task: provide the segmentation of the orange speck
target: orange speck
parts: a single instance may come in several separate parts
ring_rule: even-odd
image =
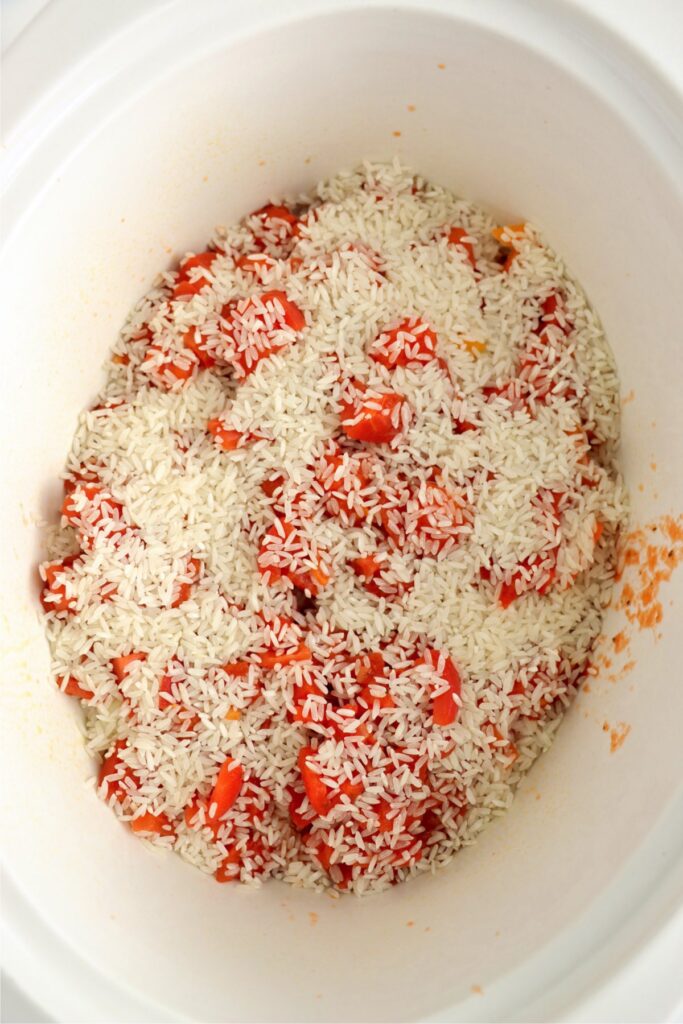
[[[428,933],[431,931],[431,927],[430,926],[426,926],[424,929],[425,934],[426,933]]]
[[[406,922],[406,926],[409,927],[413,927],[415,923],[414,920],[409,920]]]
[[[616,653],[620,653],[628,646],[629,640],[628,634],[624,631],[620,631],[611,639]]]
[[[635,393],[632,388],[622,399],[622,407],[632,402],[635,398]]]
[[[487,350],[487,343],[483,341],[475,339],[463,338],[460,341],[461,345],[471,354],[475,356]]]
[[[112,356],[112,362],[119,365],[128,365],[130,361],[129,355],[125,354],[119,354],[117,353]]]
[[[242,716],[240,710],[235,708],[231,707],[225,715],[225,720],[230,721],[239,721]]]
[[[638,486],[638,490],[642,493],[644,493],[645,489],[644,485],[643,483],[639,483]]]
[[[650,467],[653,472],[655,472],[657,469],[657,464],[655,461],[651,461],[650,463]]]
[[[311,926],[317,925],[319,919],[319,915],[313,911],[309,911],[309,918]]]
[[[416,109],[415,105],[411,104],[408,104],[407,106],[407,110],[410,112],[414,112]]]
[[[258,166],[260,166],[261,167],[266,165],[266,161],[262,159],[258,161]]]
[[[442,70],[445,69],[446,65],[444,63],[440,63],[438,64],[437,65],[438,69]]]
[[[537,801],[541,799],[541,795],[540,792],[536,792],[535,797],[535,798]]]
[[[617,727],[612,729],[610,735],[610,752],[613,753],[621,747],[631,730],[631,726],[623,722],[619,722]]]
[[[609,732],[610,728],[609,723],[605,721],[602,726],[603,731],[605,732]]]
[[[394,130],[391,134],[395,137],[400,137],[401,135],[401,131],[398,130]]]
[[[472,985],[471,988],[472,993],[476,995],[483,995],[483,990],[481,986],[479,985]]]
[[[304,164],[307,165],[311,163],[311,159],[313,159],[309,156],[304,159]]]
[[[204,182],[208,182],[208,175],[204,175],[202,178],[203,183]]]

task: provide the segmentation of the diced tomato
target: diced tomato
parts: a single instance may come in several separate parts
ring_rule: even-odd
[[[351,559],[349,563],[355,574],[362,577],[367,580],[372,579],[377,576],[385,564],[385,560],[375,555],[370,555]]]
[[[66,694],[82,700],[88,700],[92,699],[94,695],[92,691],[82,686],[75,676],[69,676],[66,680],[66,684],[63,677],[57,677],[57,683],[60,690]]]
[[[566,316],[564,308],[564,298],[554,291],[541,302],[541,314],[535,333],[541,337],[546,328],[551,326],[557,328],[562,331],[565,335],[569,335],[573,329],[573,324]]]
[[[330,791],[321,777],[311,764],[316,752],[313,747],[304,747],[299,751],[298,764],[307,797],[317,815],[324,816],[329,812],[331,804]]]
[[[237,661],[235,662],[227,663],[222,666],[223,670],[227,673],[238,678],[248,677],[250,665],[247,661]]]
[[[316,856],[319,862],[325,871],[329,871],[334,850],[329,845],[324,842],[320,842],[315,849]]]
[[[117,740],[110,754],[103,759],[98,775],[98,789],[104,785],[104,797],[107,801],[113,794],[119,802],[124,799],[128,792],[128,787],[124,784],[129,780],[133,782],[133,787],[137,789],[139,785],[139,781],[131,768],[124,763],[120,755],[127,745],[125,740]],[[123,775],[121,779],[114,780],[112,776],[119,773],[123,765]]]
[[[129,671],[133,663],[140,661],[145,661],[147,657],[146,653],[138,652],[133,652],[126,655],[117,657],[111,659],[112,670],[118,683],[121,684],[123,680]]]
[[[214,439],[219,448],[224,452],[233,452],[243,447],[251,441],[261,439],[259,434],[253,434],[248,431],[237,430],[233,430],[226,426],[223,420],[219,417],[207,423],[207,429]]]
[[[207,340],[198,327],[190,327],[183,335],[182,339],[184,347],[190,350],[197,358],[200,364],[205,368],[212,368],[215,364],[215,359],[209,351],[207,347]]]
[[[451,726],[456,720],[459,709],[459,700],[461,693],[461,679],[456,667],[451,658],[444,653],[427,647],[424,654],[424,661],[440,674],[441,678],[449,686],[446,690],[433,697],[432,704],[433,721],[436,726]]]
[[[361,685],[367,684],[378,678],[384,678],[386,666],[384,658],[380,651],[367,653],[356,659],[355,668],[356,681]]]
[[[289,299],[284,291],[272,290],[248,298],[229,302],[222,308],[223,330],[226,340],[217,350],[223,359],[233,366],[238,376],[248,377],[262,360],[286,348],[293,339],[291,333],[301,331],[305,325],[304,313]]]
[[[200,578],[202,572],[203,566],[202,562],[198,558],[190,557],[187,562],[186,574],[189,579],[178,583],[177,584],[174,598],[171,604],[171,608],[177,608],[190,598],[196,584]]]
[[[148,347],[146,355],[141,364],[140,368],[149,378],[152,383],[167,390],[171,390],[186,383],[193,375],[198,365],[196,354],[188,349],[182,352],[174,353],[158,344],[153,344]]]
[[[311,659],[311,652],[308,646],[304,643],[300,643],[296,648],[288,651],[280,652],[265,652],[257,656],[262,666],[266,669],[284,666],[296,662],[307,661]]]
[[[347,778],[340,784],[340,792],[352,801],[363,794],[366,789],[361,781],[354,783]]]
[[[286,228],[288,234],[294,236],[298,234],[299,228],[299,220],[293,212],[283,205],[267,204],[262,207],[249,216],[254,217],[258,217],[264,224],[268,225],[273,224],[277,227],[281,226]]]
[[[501,227],[494,228],[492,232],[493,236],[499,243],[502,249],[507,253],[503,267],[503,271],[507,272],[510,270],[518,251],[516,241],[523,237],[525,232],[526,224],[520,222],[519,224],[505,225]]]
[[[221,820],[234,804],[241,791],[244,779],[243,769],[240,763],[232,757],[228,757],[220,767],[217,779],[208,802],[209,817],[215,821]]]
[[[228,854],[223,859],[214,873],[214,877],[218,883],[227,883],[235,881],[239,878],[241,862],[241,856],[237,848],[233,846]]]
[[[180,670],[184,671],[184,666],[180,660],[174,657],[167,666],[165,672],[160,681],[158,696],[158,705],[161,710],[175,703],[172,696],[172,691],[173,681],[178,675]]]
[[[271,498],[276,496],[281,491],[285,481],[283,476],[279,476],[262,481],[261,488],[266,495],[266,496]]]
[[[410,503],[407,520],[408,532],[427,554],[433,554],[458,541],[463,529],[471,525],[472,517],[464,501],[458,496],[439,483],[431,482],[418,490]]]
[[[95,483],[83,483],[75,486],[65,497],[62,505],[61,514],[71,525],[80,526],[85,522],[90,526],[95,526],[105,518],[122,519],[124,512],[123,506],[107,490]]]
[[[41,567],[41,574],[46,580],[40,597],[42,606],[46,612],[53,612],[57,614],[72,613],[76,610],[77,600],[75,593],[69,595],[68,581],[72,581],[73,573],[69,573],[79,556],[71,555],[61,560],[45,563]]]
[[[206,287],[210,285],[210,278],[202,274],[198,275],[194,280],[190,280],[190,273],[192,269],[198,267],[203,269],[210,270],[219,254],[211,250],[189,257],[180,263],[177,279],[172,294],[174,299],[188,297],[196,294]]]
[[[320,566],[312,568],[304,567],[303,561],[305,556],[298,530],[283,517],[279,517],[264,535],[257,560],[260,574],[271,584],[283,578],[289,580],[292,585],[307,592],[312,596],[316,596],[321,588],[329,583],[330,577]],[[284,550],[287,556],[282,565],[271,564],[271,553],[277,554]],[[301,561],[301,568],[296,567]]]
[[[390,813],[393,809],[389,801],[381,798],[375,808],[375,812],[378,818],[378,832],[385,833],[393,831],[396,815]]]
[[[473,244],[473,240],[466,230],[460,227],[452,227],[449,232],[448,237],[449,244],[459,247],[464,251],[468,260],[473,268],[476,269],[476,263]]]
[[[318,472],[316,478],[325,493],[324,503],[326,511],[333,516],[339,516],[351,525],[359,525],[367,517],[366,499],[363,492],[368,486],[370,482],[361,458],[350,454],[342,454],[336,446],[323,456],[317,467]]]
[[[598,519],[594,528],[593,535],[593,539],[594,545],[598,544],[603,534],[604,530],[604,523]]]
[[[389,443],[403,431],[403,414],[407,404],[406,399],[395,392],[383,392],[362,388],[356,385],[357,398],[342,402],[340,413],[340,427],[350,439],[378,444]]]
[[[244,272],[254,276],[257,280],[262,281],[270,270],[277,266],[277,262],[274,258],[263,253],[255,253],[242,256],[236,260],[236,267]]]
[[[155,815],[149,812],[145,812],[130,821],[130,826],[133,831],[137,833],[147,833],[159,835],[169,834],[173,832],[173,826],[171,821],[166,814],[162,814]]]
[[[389,369],[399,366],[421,367],[436,357],[437,337],[434,331],[426,324],[414,316],[404,321],[397,326],[389,328],[381,333],[371,345],[368,354],[370,358]]]
[[[289,788],[290,798],[288,809],[290,819],[293,826],[297,831],[302,832],[309,828],[311,824],[311,818],[302,813],[301,808],[306,795]]]

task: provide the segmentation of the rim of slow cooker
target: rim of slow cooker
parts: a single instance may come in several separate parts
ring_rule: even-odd
[[[225,15],[228,4],[210,0],[192,12],[194,34],[182,31],[184,56],[167,64],[149,59],[180,35],[183,10],[176,0],[153,0],[143,10],[136,0],[119,0],[115,17],[92,18],[85,33],[81,14],[88,1],[53,0],[11,47],[5,62],[6,92],[22,94],[6,118],[7,149],[3,161],[6,221],[5,242],[76,151],[146,89],[204,53],[292,21],[386,9],[465,19],[513,38],[533,49],[543,40],[543,52],[594,91],[600,81],[605,96],[648,148],[656,152],[683,196],[683,96],[646,57],[604,23],[565,0],[495,0],[483,11],[458,0],[391,0],[262,0],[258,7],[230,4],[231,28],[215,32],[217,11]],[[609,887],[591,904],[590,936],[583,915],[530,959],[494,983],[500,1015],[508,1019],[563,1017],[586,1004],[594,992],[630,969],[639,956],[673,921],[683,922],[683,792],[679,794]],[[144,993],[127,989],[62,939],[58,930],[35,909],[21,881],[6,871],[3,920],[4,968],[43,1006],[63,1019],[186,1019],[152,1002]],[[68,32],[69,23],[79,24],[78,46],[69,60],[42,66],[38,56],[53,39],[57,22]],[[668,1017],[681,997],[680,985],[673,985],[659,1009]],[[29,91],[17,89],[26,69],[42,68]],[[453,1005],[435,1011],[428,1020],[452,1020]],[[579,73],[569,54],[578,50],[583,58]],[[126,91],[116,80],[126,67]],[[204,27],[208,19],[214,27],[208,42]],[[65,985],[66,978],[78,978],[78,984]],[[628,905],[619,893],[629,891]],[[557,48],[570,44],[562,56]],[[33,991],[40,976],[40,993]]]

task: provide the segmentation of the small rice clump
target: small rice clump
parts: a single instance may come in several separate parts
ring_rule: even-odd
[[[619,396],[615,364],[597,317],[566,268],[530,224],[497,226],[484,211],[393,163],[340,174],[296,202],[266,205],[161,276],[132,312],[118,340],[97,405],[82,415],[64,475],[65,499],[41,574],[53,668],[59,687],[82,702],[88,751],[100,759],[97,791],[127,827],[224,882],[280,878],[295,885],[366,893],[440,866],[510,805],[517,784],[552,738],[586,672],[614,580],[616,541],[627,512],[617,461]]]

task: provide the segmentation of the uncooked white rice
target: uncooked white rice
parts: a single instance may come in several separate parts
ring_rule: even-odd
[[[271,876],[299,885],[373,891],[444,863],[511,803],[515,787],[553,735],[585,672],[613,584],[615,540],[626,516],[626,499],[615,461],[619,427],[617,374],[598,319],[562,263],[530,225],[499,233],[487,213],[393,163],[341,174],[283,213],[270,209],[216,235],[213,255],[162,276],[128,318],[96,408],[83,414],[67,465],[66,517],[49,541],[52,568],[41,567],[53,668],[61,686],[83,699],[88,750],[105,758],[98,789],[121,819],[206,872],[250,882]],[[235,801],[219,821],[216,784],[222,764]],[[376,445],[348,437],[367,428],[368,411],[388,436]],[[286,651],[304,659],[265,668]],[[383,416],[388,392],[398,397]]]

